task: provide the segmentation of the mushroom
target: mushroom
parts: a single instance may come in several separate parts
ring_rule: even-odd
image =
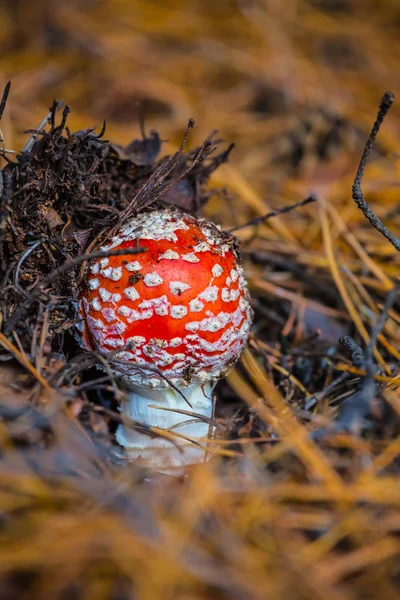
[[[215,384],[237,360],[247,340],[252,317],[248,291],[237,248],[237,240],[207,220],[189,215],[175,207],[142,213],[123,226],[101,250],[144,247],[146,251],[137,255],[119,255],[93,260],[88,268],[79,302],[79,334],[84,347],[104,354],[111,353],[110,363],[126,389],[128,401],[122,403],[122,413],[132,420],[179,434],[173,444],[166,438],[152,438],[125,424],[118,426],[116,438],[129,456],[145,458],[147,463],[159,467],[184,465],[199,461],[205,454],[201,444],[207,441],[213,409],[212,391]],[[191,443],[190,439],[200,440],[200,447]]]

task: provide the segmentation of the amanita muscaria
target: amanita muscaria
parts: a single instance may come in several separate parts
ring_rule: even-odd
[[[209,430],[208,421],[212,415],[212,391],[215,384],[236,361],[247,340],[252,316],[247,288],[239,258],[236,240],[205,219],[194,217],[173,207],[140,214],[124,225],[101,250],[145,247],[142,254],[112,256],[91,261],[79,303],[80,322],[79,329],[85,347],[105,354],[113,351],[109,361],[126,388],[129,400],[123,403],[122,412],[135,421],[175,432],[191,439],[206,441]],[[201,455],[198,447],[179,438],[174,441],[182,445],[183,453],[178,452],[167,439],[152,438],[125,425],[120,425],[115,436],[120,445],[129,449],[129,455],[147,457],[150,463],[179,465],[197,461]],[[174,412],[178,409],[206,416],[205,421]],[[150,404],[174,410],[167,411],[150,407]],[[191,409],[177,389],[181,392],[190,404]]]

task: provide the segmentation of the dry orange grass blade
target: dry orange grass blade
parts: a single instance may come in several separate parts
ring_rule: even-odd
[[[385,290],[389,291],[392,287],[392,283],[389,277],[387,277],[381,267],[373,260],[370,257],[358,241],[355,235],[350,231],[341,217],[339,212],[331,203],[327,202],[323,205],[330,215],[337,228],[339,225],[339,230],[349,244],[355,251],[366,266],[380,281],[383,285]]]
[[[0,344],[10,352],[35,378],[46,390],[51,390],[51,387],[47,381],[27,359],[25,355],[19,350],[0,332]]]
[[[24,3],[17,0],[0,10],[0,78],[4,83],[12,77],[12,93],[0,125],[7,147],[23,148],[27,138],[23,131],[41,122],[54,95],[71,104],[70,130],[83,129],[108,119],[107,138],[125,145],[138,135],[142,102],[146,131],[157,128],[169,155],[177,149],[187,118],[194,117],[197,125],[188,141],[192,149],[216,128],[223,139],[237,143],[229,162],[213,175],[206,212],[226,229],[315,192],[321,200],[320,219],[312,207],[239,232],[257,313],[254,341],[240,364],[219,390],[220,424],[227,424],[238,407],[248,419],[234,415],[239,424],[229,439],[214,439],[207,448],[214,459],[181,480],[141,472],[135,464],[121,465],[113,455],[111,417],[87,412],[96,391],[82,400],[66,378],[69,396],[54,397],[43,374],[57,356],[32,357],[16,337],[15,344],[0,334],[1,358],[15,357],[28,377],[13,377],[0,413],[0,597],[27,599],[200,599],[355,600],[364,597],[398,598],[399,462],[400,450],[398,433],[400,333],[398,307],[392,308],[374,354],[385,374],[374,375],[391,416],[365,432],[365,438],[345,433],[329,436],[322,444],[309,436],[316,426],[328,427],[340,404],[367,374],[341,355],[336,338],[353,330],[368,344],[370,330],[399,271],[400,260],[370,227],[350,197],[357,162],[382,92],[397,82],[400,10],[397,2],[295,0],[286,2],[198,2],[123,0]],[[399,236],[398,198],[400,107],[395,105],[379,138],[365,178],[365,196],[380,218]],[[338,374],[350,374],[341,388],[324,397],[301,422],[304,398],[317,397]],[[35,410],[20,400],[30,381],[46,389],[46,406]],[[58,418],[71,401],[83,424],[81,429]],[[320,380],[302,378],[308,360]],[[109,403],[111,385],[96,396]],[[303,345],[318,328],[320,339]],[[25,277],[36,277],[27,266]],[[323,354],[319,363],[310,353]],[[43,327],[41,343],[49,335]],[[226,186],[226,195],[214,191]]]
[[[400,452],[400,438],[397,438],[387,445],[382,452],[378,455],[370,466],[369,470],[373,476],[374,475],[385,469],[389,465],[399,456]]]
[[[351,373],[362,376],[366,376],[366,372],[361,369],[344,364],[340,362],[336,364],[335,368],[340,371]],[[400,378],[396,376],[397,377],[391,377],[379,375],[374,375],[374,380],[379,381],[396,386],[400,383]]]
[[[373,567],[390,559],[394,559],[400,555],[400,543],[393,537],[392,539],[388,538],[357,550],[345,557],[328,558],[325,565],[320,565],[319,570],[322,578],[324,582],[332,583],[356,572],[361,568],[369,567]]]
[[[333,490],[335,494],[342,493],[344,500],[346,496],[344,484],[327,459],[311,440],[308,432],[296,419],[289,408],[272,383],[267,377],[251,354],[249,350],[245,350],[242,360],[247,369],[249,375],[263,396],[265,402],[271,406],[275,417],[273,423],[283,439],[291,444],[301,460],[303,460],[310,470],[312,476],[325,482],[328,488]],[[264,405],[257,404],[257,409],[262,417],[268,420],[272,419],[270,413]]]
[[[261,216],[273,210],[266,201],[261,199],[260,197],[248,182],[241,175],[238,171],[228,164],[223,167],[214,178],[215,182],[221,185],[229,185],[230,189],[238,194],[239,198],[244,200],[247,205],[258,215]],[[296,240],[293,234],[284,224],[281,218],[277,217],[270,222],[270,227],[286,240],[290,248],[297,245]]]
[[[334,280],[343,301],[364,342],[368,345],[369,339],[369,335],[349,295],[342,277],[334,254],[328,221],[324,204],[320,200],[320,216],[325,249],[327,255]],[[378,350],[375,347],[374,351],[374,355],[380,365],[383,367],[387,374],[390,374],[390,370]]]
[[[346,314],[342,311],[328,307],[317,301],[303,297],[298,294],[267,281],[256,278],[252,279],[250,275],[250,282],[249,280],[250,287],[263,290],[279,299],[287,300],[296,304],[302,307],[307,307],[315,311],[327,316],[346,318]]]

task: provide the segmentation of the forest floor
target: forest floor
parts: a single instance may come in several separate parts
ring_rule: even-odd
[[[6,4],[0,18],[0,79],[5,89],[0,109],[2,144],[0,226],[0,599],[201,599],[398,599],[400,591],[400,104],[395,99],[400,50],[400,10],[398,3],[348,0],[272,2],[169,2],[76,0],[67,6],[44,0],[29,5],[21,0]],[[215,389],[218,435],[207,447],[211,459],[178,477],[154,473],[142,465],[115,459],[114,431],[120,419],[116,406],[117,383],[96,368],[98,356],[82,350],[75,340],[76,302],[88,255],[98,250],[99,240],[125,216],[160,204],[176,204],[191,212],[205,215],[239,238],[255,316],[249,342],[237,366]],[[179,150],[190,117],[187,140]]]

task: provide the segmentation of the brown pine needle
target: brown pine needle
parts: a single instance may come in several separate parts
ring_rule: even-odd
[[[21,365],[25,367],[45,389],[50,390],[52,389],[47,381],[18,349],[0,332],[0,344],[12,354],[19,361]]]
[[[336,261],[333,249],[331,235],[324,201],[320,200],[320,217],[325,251],[329,262],[332,275],[341,297],[347,309],[349,314],[356,325],[357,329],[365,343],[368,344],[370,339],[369,335],[354,305],[346,288]],[[383,358],[377,349],[374,347],[374,355],[379,364],[383,367],[387,374],[390,374],[390,370]]]

